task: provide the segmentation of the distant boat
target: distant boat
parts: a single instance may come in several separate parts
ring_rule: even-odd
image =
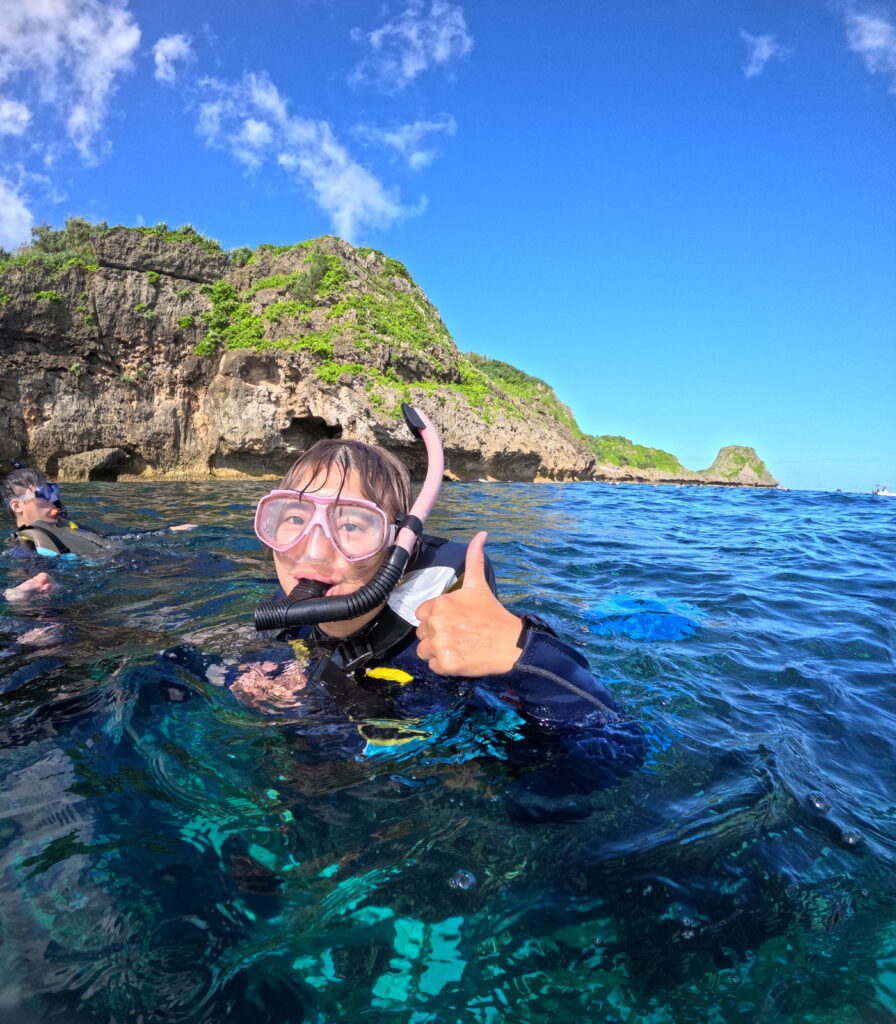
[[[892,496],[896,497],[896,492],[889,491],[886,486],[882,486],[871,491],[873,495],[882,496]]]

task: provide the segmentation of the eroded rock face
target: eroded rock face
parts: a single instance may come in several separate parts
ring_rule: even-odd
[[[410,399],[430,415],[444,438],[447,473],[458,479],[588,479],[594,464],[588,448],[548,417],[533,417],[528,422],[498,411],[489,423],[454,386],[461,382],[457,350],[431,306],[400,265],[335,239],[320,239],[316,250],[346,269],[341,293],[294,316],[285,284],[309,271],[309,250],[298,247],[283,253],[260,250],[251,266],[233,267],[224,254],[209,253],[189,242],[173,243],[129,229],[115,229],[95,240],[97,270],[77,265],[49,278],[40,266],[13,267],[2,276],[0,314],[0,457],[28,460],[59,480],[127,477],[280,475],[317,438],[345,436],[382,444],[404,456],[416,473],[423,470],[418,446],[394,411],[410,383]],[[337,300],[365,294],[365,274],[386,275],[392,293],[435,324],[430,345],[394,344],[369,335],[361,348],[351,331],[332,330],[328,313]],[[196,354],[209,326],[201,317],[214,311],[214,300],[200,286],[222,281],[233,286],[265,333],[266,351],[244,348]],[[291,343],[329,331],[327,355],[347,369],[330,380],[320,378],[321,353]],[[277,319],[267,315],[277,303],[288,310]],[[412,386],[427,379],[426,389]]]
[[[372,251],[356,249],[331,237],[281,252],[259,249],[250,265],[234,267],[223,253],[209,253],[189,242],[170,242],[129,229],[114,229],[96,240],[97,270],[75,265],[51,277],[34,265],[9,268],[0,279],[0,459],[29,461],[57,480],[175,477],[280,476],[315,439],[346,436],[383,445],[407,461],[414,476],[423,473],[423,452],[395,411],[407,397],[430,416],[444,440],[447,476],[455,479],[540,480],[674,480],[669,474],[598,466],[588,445],[544,411],[502,399],[477,405],[475,391],[467,387],[461,357],[433,307],[400,264]],[[313,257],[337,273],[337,288],[324,277],[313,302],[301,303],[303,276],[314,271]],[[416,333],[389,335],[389,310],[379,301],[386,292]],[[773,487],[771,478],[749,478],[750,460],[723,482]],[[256,331],[255,348],[240,347],[243,329]],[[229,287],[230,306],[206,286]],[[220,330],[214,345],[201,345],[211,325]],[[715,482],[700,474],[687,474],[687,482]]]
[[[114,228],[94,241],[98,262],[103,268],[142,272],[149,269],[184,282],[211,283],[225,276],[231,266],[225,253],[207,253],[200,246],[188,242],[176,243],[167,242],[159,236],[145,234],[125,228]]]
[[[67,481],[90,480],[115,480],[124,472],[131,467],[132,456],[124,449],[116,447],[94,450],[60,458],[56,476]]]

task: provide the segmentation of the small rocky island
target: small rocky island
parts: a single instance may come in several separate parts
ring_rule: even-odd
[[[690,472],[671,454],[618,437],[585,435],[549,385],[503,362],[460,352],[439,315],[403,265],[380,252],[328,236],[279,247],[267,245],[227,252],[189,227],[111,228],[74,218],[59,230],[36,228],[34,243],[15,254],[0,252],[0,459],[28,461],[59,481],[280,476],[300,452],[321,437],[352,437],[391,448],[419,474],[421,454],[400,419],[400,402],[408,401],[424,409],[441,432],[448,478],[535,481],[599,480],[774,487],[778,485],[751,447],[726,446],[709,469]]]

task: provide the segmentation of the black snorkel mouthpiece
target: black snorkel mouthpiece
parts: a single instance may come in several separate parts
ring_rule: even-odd
[[[386,561],[367,584],[354,593],[329,597],[295,594],[301,587],[301,582],[285,599],[262,602],[256,609],[254,620],[255,627],[257,631],[278,630],[322,622],[334,622],[352,619],[367,613],[385,602],[403,574],[409,555],[404,549],[392,546]]]
[[[296,585],[285,599],[262,602],[258,605],[255,614],[255,627],[258,631],[283,628],[283,614],[291,608],[298,605],[302,602],[320,600],[329,586],[322,581],[307,579],[300,579]]]
[[[298,602],[322,597],[327,588],[327,584],[318,580],[304,579],[300,579],[287,597],[287,600],[291,602]]]
[[[363,615],[384,604],[401,578],[428,515],[434,505],[441,486],[444,468],[444,456],[442,446],[432,422],[420,410],[403,403],[402,410],[408,427],[425,444],[428,460],[426,476],[419,494],[410,511],[402,522],[398,534],[383,563],[370,581],[354,593],[327,597],[321,596],[327,585],[310,580],[301,580],[285,599],[263,602],[255,609],[255,630],[281,630],[302,625],[350,620]]]

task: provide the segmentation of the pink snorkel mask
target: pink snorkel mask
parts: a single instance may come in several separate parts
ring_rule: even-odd
[[[401,525],[383,564],[367,584],[354,593],[329,597],[320,596],[326,585],[303,579],[284,600],[261,602],[255,611],[255,629],[260,630],[280,630],[301,625],[349,620],[363,615],[384,603],[400,579],[422,531],[425,520],[435,504],[442,482],[444,467],[443,448],[433,425],[424,412],[404,403],[402,409],[407,425],[416,436],[422,439],[426,448],[428,461],[426,477],[416,500]]]
[[[256,510],[255,531],[260,540],[273,551],[281,553],[289,550],[319,528],[340,555],[349,562],[362,561],[377,554],[394,541],[397,527],[390,523],[387,514],[373,502],[359,499],[345,499],[341,495],[321,497],[313,493],[277,489],[262,498]]]

